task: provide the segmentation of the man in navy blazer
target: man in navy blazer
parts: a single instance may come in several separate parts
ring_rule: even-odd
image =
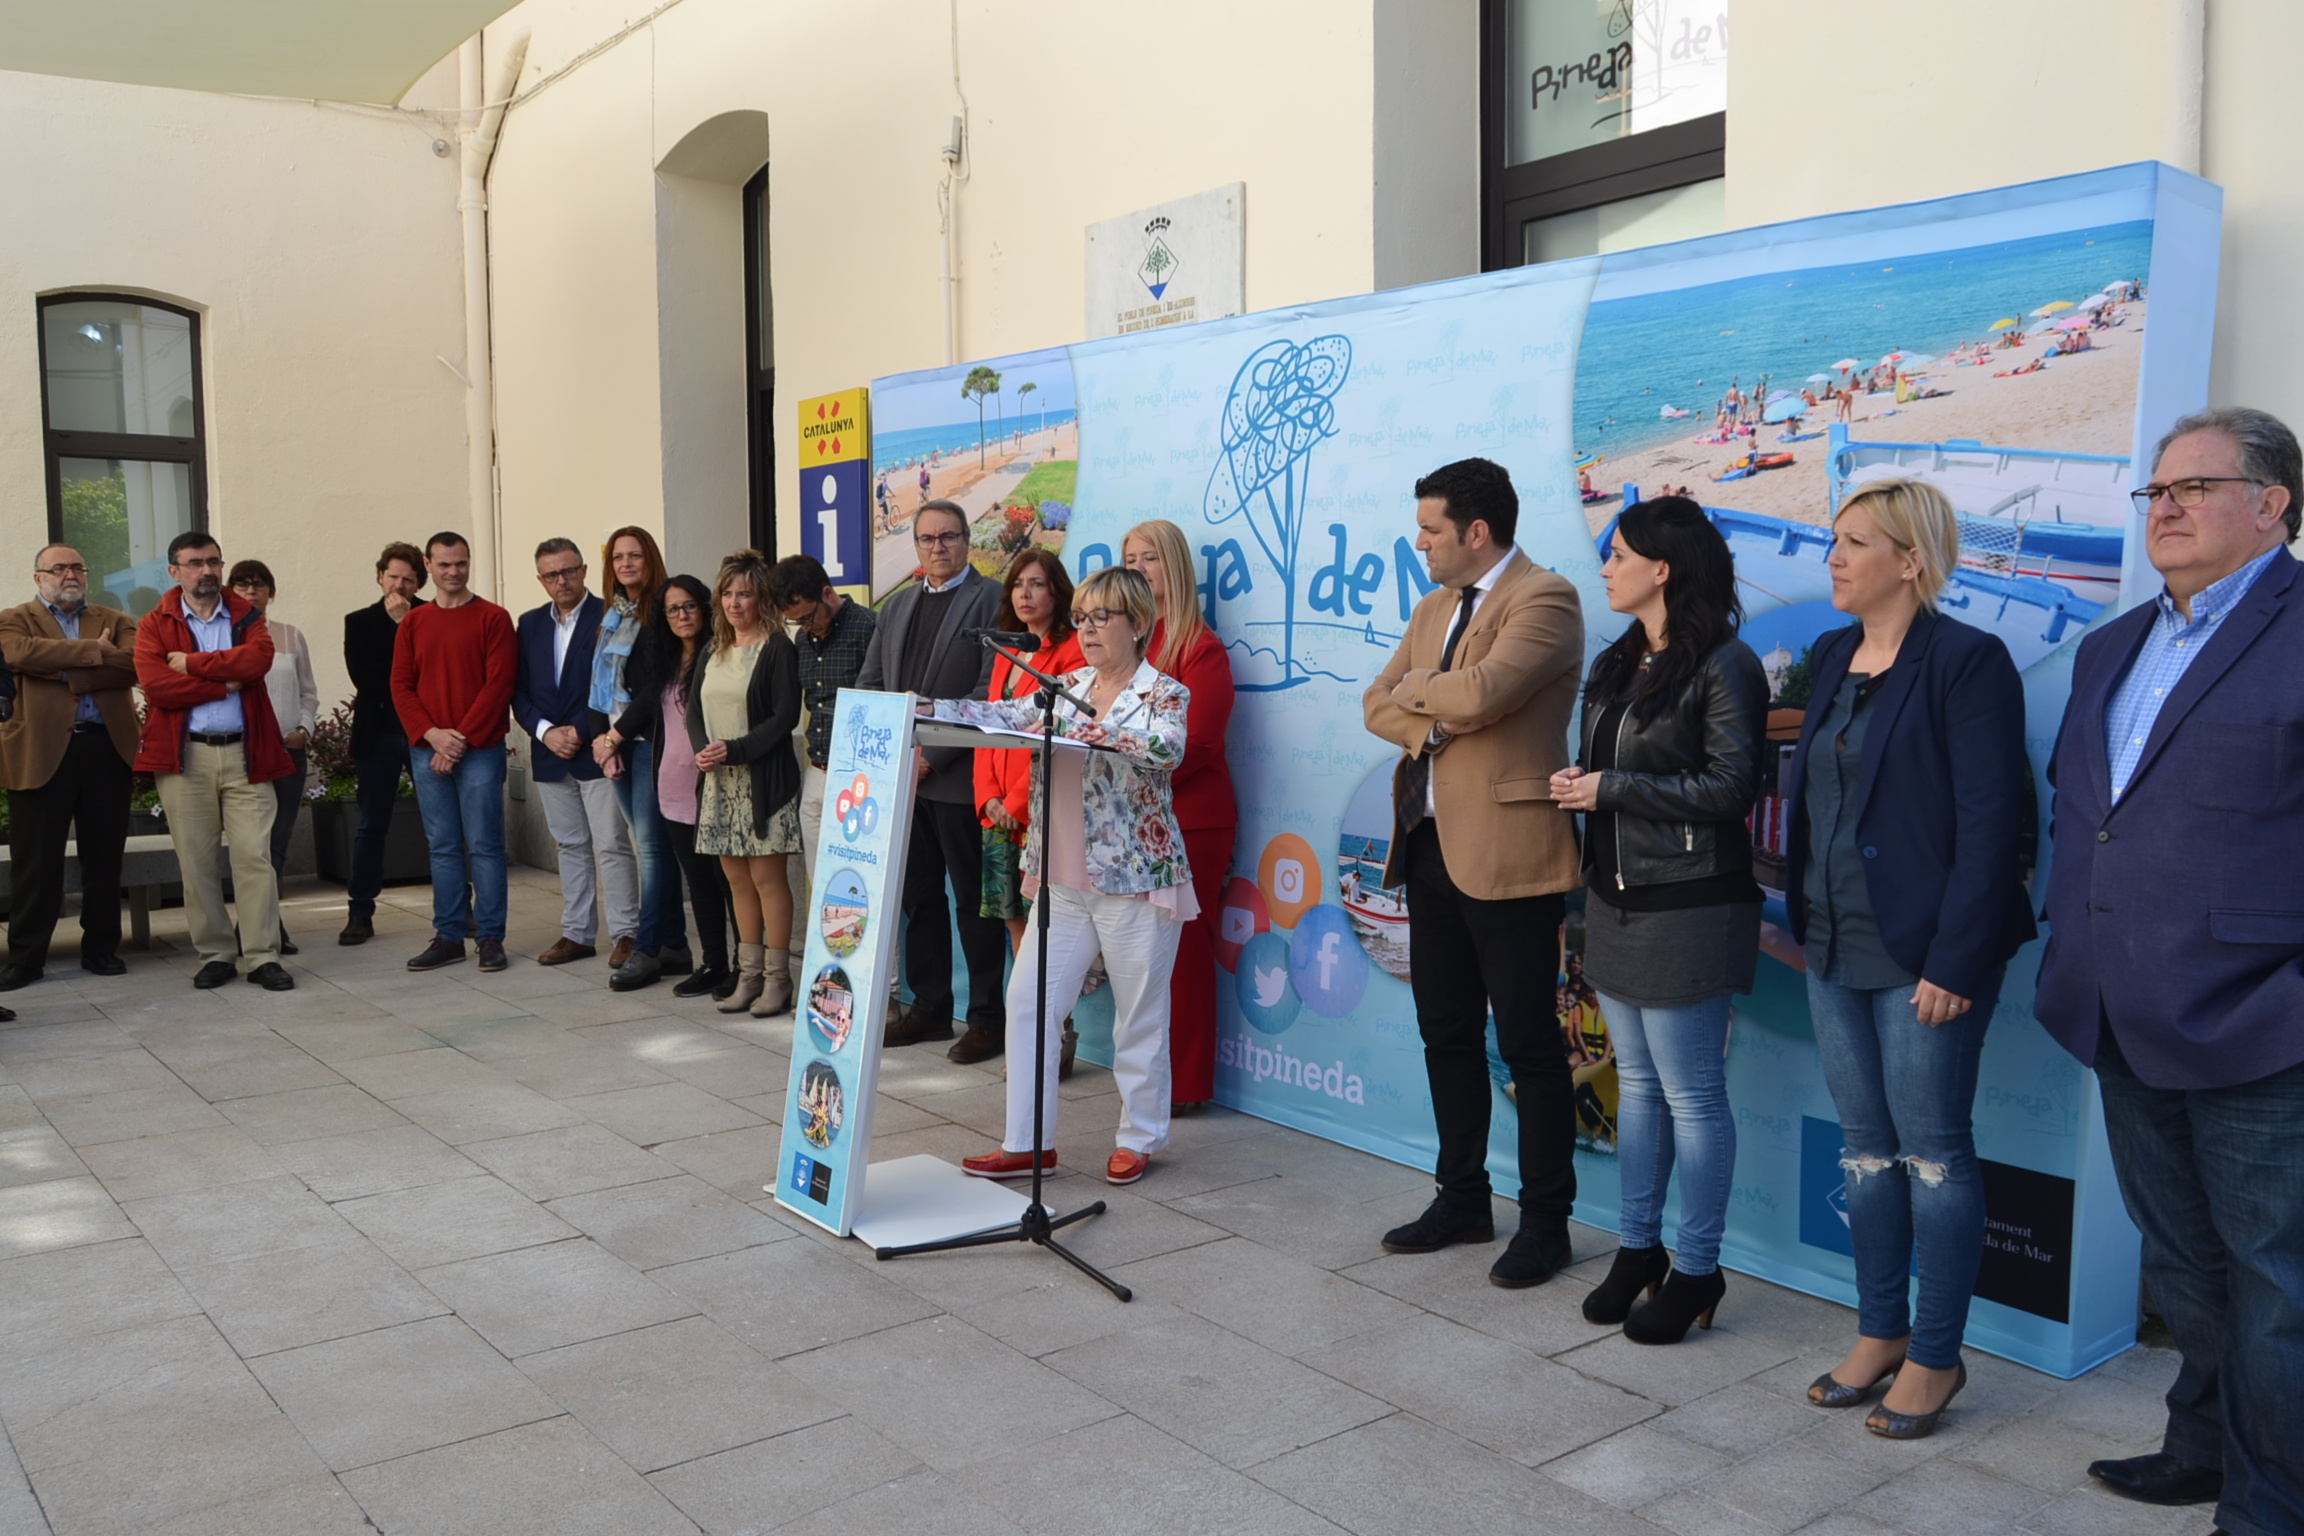
[[[2034,1005],[2041,1022],[2099,1078],[2110,1148],[2128,1210],[2141,1231],[2144,1284],[2182,1351],[2162,1452],[2088,1468],[2109,1490],[2157,1504],[2219,1501],[2218,1526],[2238,1536],[2304,1532],[2304,1084],[2304,593],[2286,543],[2298,533],[2304,464],[2295,433],[2263,411],[2220,408],[2180,420],[2159,445],[2145,502],[2147,552],[2166,590],[2083,640],[2054,757],[2054,854],[2045,906],[2051,934]]]
[[[550,601],[522,615],[518,623],[519,661],[513,703],[513,718],[532,739],[531,777],[544,804],[549,831],[557,847],[564,906],[561,937],[537,958],[540,965],[557,965],[595,956],[599,919],[594,897],[597,888],[614,944],[611,969],[629,958],[638,924],[638,880],[635,859],[613,787],[591,752],[588,701],[594,650],[605,603],[586,589],[586,565],[578,546],[567,538],[550,538],[536,548],[537,576]]]

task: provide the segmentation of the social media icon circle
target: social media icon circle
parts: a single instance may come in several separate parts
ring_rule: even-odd
[[[1242,947],[1234,979],[1235,997],[1245,1022],[1258,1031],[1272,1036],[1283,1032],[1295,1022],[1302,1004],[1290,981],[1289,941],[1278,932],[1257,933]]]
[[[1214,947],[1219,964],[1228,972],[1235,972],[1242,947],[1257,934],[1269,931],[1271,920],[1263,895],[1256,882],[1243,876],[1234,876],[1227,881],[1221,894],[1217,936]]]
[[[1347,912],[1335,905],[1316,905],[1305,912],[1296,925],[1289,956],[1291,983],[1306,1008],[1323,1017],[1342,1018],[1351,1014],[1365,994],[1370,968],[1368,956],[1356,937]]]
[[[1265,899],[1274,927],[1294,928],[1302,914],[1318,902],[1321,890],[1321,876],[1316,854],[1307,840],[1293,833],[1281,833],[1267,842],[1259,861],[1257,883]]]

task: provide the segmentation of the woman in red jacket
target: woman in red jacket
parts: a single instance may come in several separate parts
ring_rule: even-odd
[[[1226,759],[1226,736],[1235,696],[1227,649],[1203,620],[1189,544],[1175,523],[1156,519],[1131,528],[1123,540],[1123,564],[1142,573],[1154,588],[1160,618],[1146,654],[1157,670],[1183,683],[1190,692],[1185,755],[1171,777],[1175,817],[1183,833],[1200,915],[1183,929],[1174,966],[1171,993],[1171,1053],[1174,1101],[1180,1109],[1213,1100],[1217,1026],[1215,943],[1223,883],[1229,874],[1237,821],[1236,803]]]
[[[1029,907],[1020,890],[1020,855],[1034,809],[1031,797],[1032,751],[979,749],[974,754],[974,795],[984,836],[980,915],[1006,921],[1015,953],[1022,953]],[[1057,677],[1086,665],[1070,622],[1073,583],[1055,554],[1045,548],[1027,547],[1015,556],[1005,576],[995,627],[1007,632],[1031,632],[1042,644],[1031,656],[1035,669]],[[995,701],[1029,695],[1039,684],[996,653],[987,694]],[[1069,1074],[1076,1036],[1067,1017],[1059,1076]]]

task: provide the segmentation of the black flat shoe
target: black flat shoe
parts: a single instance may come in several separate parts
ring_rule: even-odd
[[[0,992],[15,990],[28,986],[42,979],[44,971],[41,967],[10,964],[0,970]]]
[[[116,955],[101,955],[82,958],[81,967],[87,973],[99,976],[114,977],[126,974],[127,964]]]
[[[238,974],[236,965],[233,961],[220,959],[204,963],[191,982],[196,988],[205,990],[214,989],[236,979]]]
[[[1923,1414],[1905,1414],[1889,1409],[1883,1404],[1866,1417],[1865,1428],[1884,1438],[1908,1440],[1925,1438],[1933,1433],[1945,1411],[1968,1381],[1964,1360],[1958,1368],[1953,1386],[1937,1409]]]
[[[1523,1289],[1544,1283],[1573,1262],[1571,1240],[1564,1229],[1535,1231],[1523,1227],[1492,1266],[1488,1277],[1491,1284],[1504,1289]]]
[[[1633,1342],[1650,1345],[1674,1344],[1683,1340],[1692,1324],[1709,1331],[1716,1309],[1726,1290],[1724,1274],[1716,1269],[1707,1275],[1689,1276],[1673,1270],[1668,1273],[1654,1298],[1634,1308],[1626,1319],[1623,1334]]]
[[[285,968],[276,962],[270,962],[259,966],[247,973],[246,980],[250,983],[259,985],[268,991],[279,992],[295,989],[294,977]]]
[[[2221,1469],[2194,1466],[2164,1452],[2124,1459],[2095,1461],[2087,1467],[2087,1473],[2109,1492],[2140,1502],[2163,1505],[2187,1505],[2213,1502],[2220,1497],[2224,1480]]]
[[[1903,1363],[1903,1357],[1898,1357],[1867,1385],[1851,1385],[1840,1381],[1828,1371],[1814,1380],[1806,1392],[1811,1405],[1834,1409],[1841,1409],[1861,1404],[1890,1380]]]
[[[734,976],[725,966],[708,964],[686,976],[672,989],[674,996],[689,998],[710,995],[722,997],[728,994],[718,991],[725,984],[732,988]]]
[[[341,946],[351,947],[363,944],[375,936],[375,931],[372,920],[366,917],[354,917],[349,919],[339,934],[337,942]]]
[[[1416,1220],[1393,1229],[1384,1235],[1381,1245],[1385,1252],[1395,1254],[1419,1254],[1435,1252],[1458,1242],[1486,1243],[1495,1240],[1493,1217],[1487,1209],[1467,1211],[1436,1198]]]
[[[1670,1268],[1668,1253],[1660,1245],[1644,1248],[1618,1247],[1608,1276],[1585,1297],[1582,1307],[1585,1320],[1598,1324],[1617,1325],[1624,1322],[1644,1290],[1647,1299],[1653,1299]]]
[[[446,965],[464,962],[467,952],[462,941],[436,936],[423,952],[406,963],[409,971],[430,971]]]

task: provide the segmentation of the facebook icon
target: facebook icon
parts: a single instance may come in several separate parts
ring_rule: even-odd
[[[1369,976],[1369,959],[1350,926],[1350,919],[1341,907],[1323,904],[1311,907],[1298,920],[1290,950],[1290,978],[1305,1007],[1324,1018],[1344,1018],[1353,1012],[1363,997]]]

